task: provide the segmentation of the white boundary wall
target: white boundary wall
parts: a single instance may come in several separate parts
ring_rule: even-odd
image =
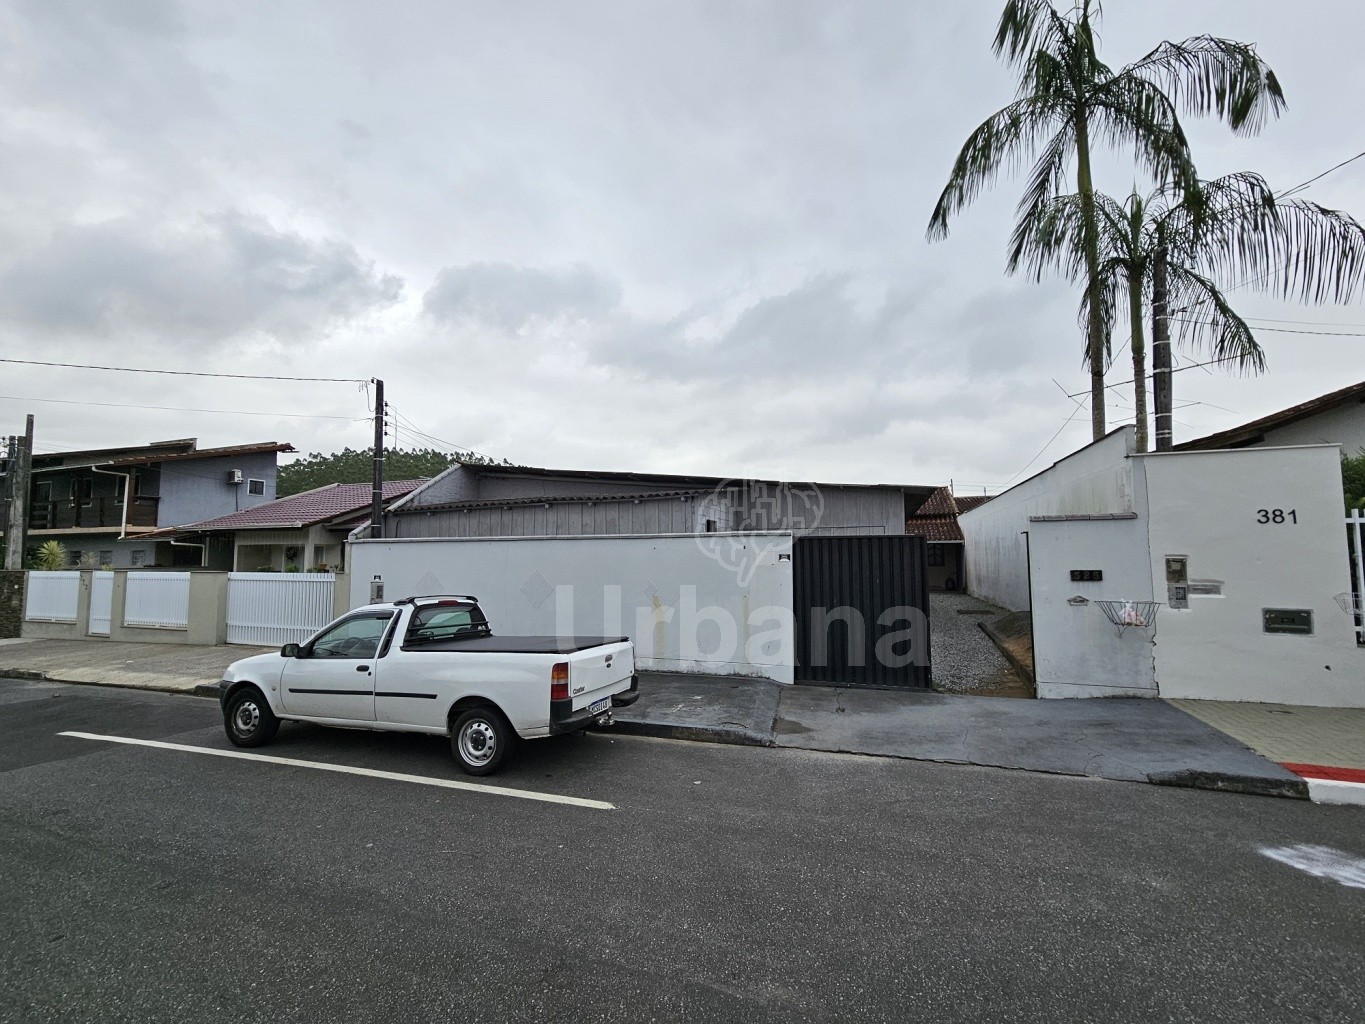
[[[352,608],[368,603],[371,577],[381,576],[386,599],[425,594],[472,594],[478,598],[496,632],[505,635],[626,635],[634,641],[638,666],[651,670],[761,676],[789,684],[795,678],[790,533],[705,535],[704,544],[724,543],[724,558],[705,552],[696,536],[352,540],[348,556]]]
[[[1017,610],[1032,608],[1038,696],[1144,695],[1365,708],[1365,652],[1356,643],[1352,621],[1335,599],[1351,587],[1344,534],[1338,445],[1131,454],[1132,427],[1124,427],[959,519],[967,542],[969,591]],[[1160,601],[1153,628],[1129,627],[1120,635],[1095,605],[1096,600]],[[1263,615],[1267,608],[1309,610],[1313,621],[1312,635],[1266,633]],[[1191,584],[1187,609],[1170,609],[1164,568],[1167,556],[1185,557]],[[1072,581],[1072,569],[1101,570],[1101,581]]]
[[[1048,469],[958,518],[965,538],[966,588],[969,593],[1017,612],[1030,608],[1028,580],[1028,547],[1025,538],[1030,516],[1129,513],[1138,509],[1142,496],[1136,495],[1132,464],[1125,458],[1134,448],[1134,427],[1121,429],[1061,460]]]
[[[1153,630],[1129,626],[1120,633],[1095,602],[1101,600],[1149,601],[1153,599],[1146,522],[1136,516],[1120,519],[1077,519],[1029,522],[1033,588],[1034,666],[1038,697],[1155,696]],[[1078,582],[1070,580],[1071,569],[1097,569],[1104,573],[1102,582]]]
[[[1151,503],[1149,526],[1153,585],[1160,601],[1166,598],[1164,563],[1166,555],[1187,555],[1189,577],[1221,585],[1219,597],[1190,593],[1188,610],[1161,609],[1157,618],[1156,671],[1161,696],[1365,708],[1365,654],[1356,643],[1353,621],[1336,602],[1336,595],[1350,590],[1349,560],[1342,527],[1343,511],[1339,446],[1326,446],[1161,453],[1142,456]],[[1262,629],[1265,608],[1311,610],[1314,630],[1310,636],[1267,633]]]

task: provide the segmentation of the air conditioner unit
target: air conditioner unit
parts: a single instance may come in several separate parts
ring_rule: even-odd
[[[235,485],[239,485],[243,483],[243,472],[239,469],[232,469],[227,471],[227,483]]]

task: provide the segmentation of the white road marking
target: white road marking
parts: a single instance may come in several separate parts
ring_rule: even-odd
[[[247,752],[238,750],[225,750],[151,740],[69,731],[57,734],[61,736],[246,760],[384,779],[458,790],[600,810],[615,810],[615,805],[606,802],[563,795],[397,773],[359,767],[316,762]]]
[[[1353,856],[1330,847],[1306,844],[1299,844],[1294,846],[1275,848],[1263,848],[1259,851],[1267,857],[1296,868],[1316,877],[1329,879],[1347,887],[1365,889],[1365,858]]]

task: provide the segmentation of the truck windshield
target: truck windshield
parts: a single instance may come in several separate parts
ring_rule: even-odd
[[[407,645],[431,643],[466,637],[491,634],[491,630],[480,608],[473,604],[436,605],[415,609],[405,639]]]

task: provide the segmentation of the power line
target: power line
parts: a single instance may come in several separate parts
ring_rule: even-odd
[[[1289,197],[1329,174],[1365,156],[1365,150],[1329,168],[1325,171],[1296,186],[1279,193],[1276,197],[1277,200]]]
[[[208,409],[154,406],[116,403],[111,403],[0,395],[0,400],[31,402],[145,410],[152,411],[167,411],[257,416],[281,418],[327,419],[344,420],[352,422],[369,420],[369,417],[360,417],[318,414],[296,414],[239,410]]]
[[[369,384],[368,380],[341,378],[221,373],[202,371],[189,371],[79,364],[0,357],[0,363],[8,363],[52,367],[86,369],[106,371],[220,378],[260,380],[274,380],[296,382],[328,382],[362,384]],[[209,411],[207,410],[183,410],[187,411]]]
[[[1238,357],[1226,357],[1217,359],[1172,368],[1171,373],[1181,372],[1186,370],[1204,367],[1224,362],[1236,361]],[[1067,397],[1073,399],[1089,395],[1089,390],[1072,394],[1068,392]],[[1106,388],[1117,387],[1134,383],[1134,379],[1130,379],[1111,385],[1106,385]],[[1156,374],[1148,374],[1149,378]]]
[[[1061,426],[1037,454],[1014,475],[1002,484],[1002,488],[1007,487],[1036,462],[1051,446],[1074,419],[1084,408],[1083,403],[1078,403],[1076,407],[1066,419]],[[1068,396],[1069,398],[1077,396]]]
[[[1321,321],[1313,321],[1244,316],[1244,320],[1260,323],[1271,323],[1300,325],[1312,327],[1329,327],[1360,328],[1365,329],[1365,324],[1359,323],[1332,323]]]
[[[1258,326],[1253,327],[1255,331],[1259,331],[1305,335],[1345,337],[1365,337],[1365,332],[1339,331],[1324,331]],[[1171,317],[1171,320],[1175,322],[1207,326],[1218,326],[1217,322],[1203,321],[1192,319]]]

